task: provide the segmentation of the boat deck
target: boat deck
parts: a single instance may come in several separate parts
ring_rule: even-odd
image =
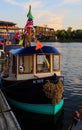
[[[8,103],[7,102],[7,101],[4,95],[0,89],[0,130],[21,130],[20,126],[18,122],[11,109]]]

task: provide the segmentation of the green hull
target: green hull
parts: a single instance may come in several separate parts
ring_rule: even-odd
[[[10,104],[14,105],[16,107],[25,111],[26,111],[34,113],[44,114],[51,115],[56,115],[62,108],[64,104],[64,99],[63,99],[57,104],[31,104],[19,102],[9,98],[7,98]]]

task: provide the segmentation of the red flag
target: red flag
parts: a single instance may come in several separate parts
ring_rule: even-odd
[[[39,41],[37,41],[37,44],[35,50],[41,49],[43,46],[41,42]]]
[[[26,28],[32,27],[33,29],[33,21],[31,20],[32,21],[27,21],[26,26]]]

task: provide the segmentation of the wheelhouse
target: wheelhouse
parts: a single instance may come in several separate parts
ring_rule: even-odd
[[[60,56],[61,56],[59,52],[55,49],[53,47],[45,46],[40,50],[35,51],[35,46],[32,47],[22,48],[14,50],[11,50],[10,52],[11,56],[9,57],[11,57],[9,63],[10,61],[10,69],[11,67],[9,74],[10,77],[12,77],[12,76],[17,79],[20,80],[20,79],[24,80],[26,77],[26,79],[30,79],[36,76],[39,77],[43,77],[52,75],[53,73],[57,73],[55,74],[60,75]]]

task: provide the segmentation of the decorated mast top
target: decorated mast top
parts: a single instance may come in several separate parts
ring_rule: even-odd
[[[27,15],[28,20],[27,21],[24,29],[25,39],[25,46],[30,46],[31,44],[31,39],[33,32],[33,16],[31,12],[31,4],[29,7],[29,11]]]
[[[28,30],[29,28],[33,28],[33,16],[31,12],[31,4],[29,7],[29,11],[27,15],[28,19],[26,25],[25,24],[25,29]]]

